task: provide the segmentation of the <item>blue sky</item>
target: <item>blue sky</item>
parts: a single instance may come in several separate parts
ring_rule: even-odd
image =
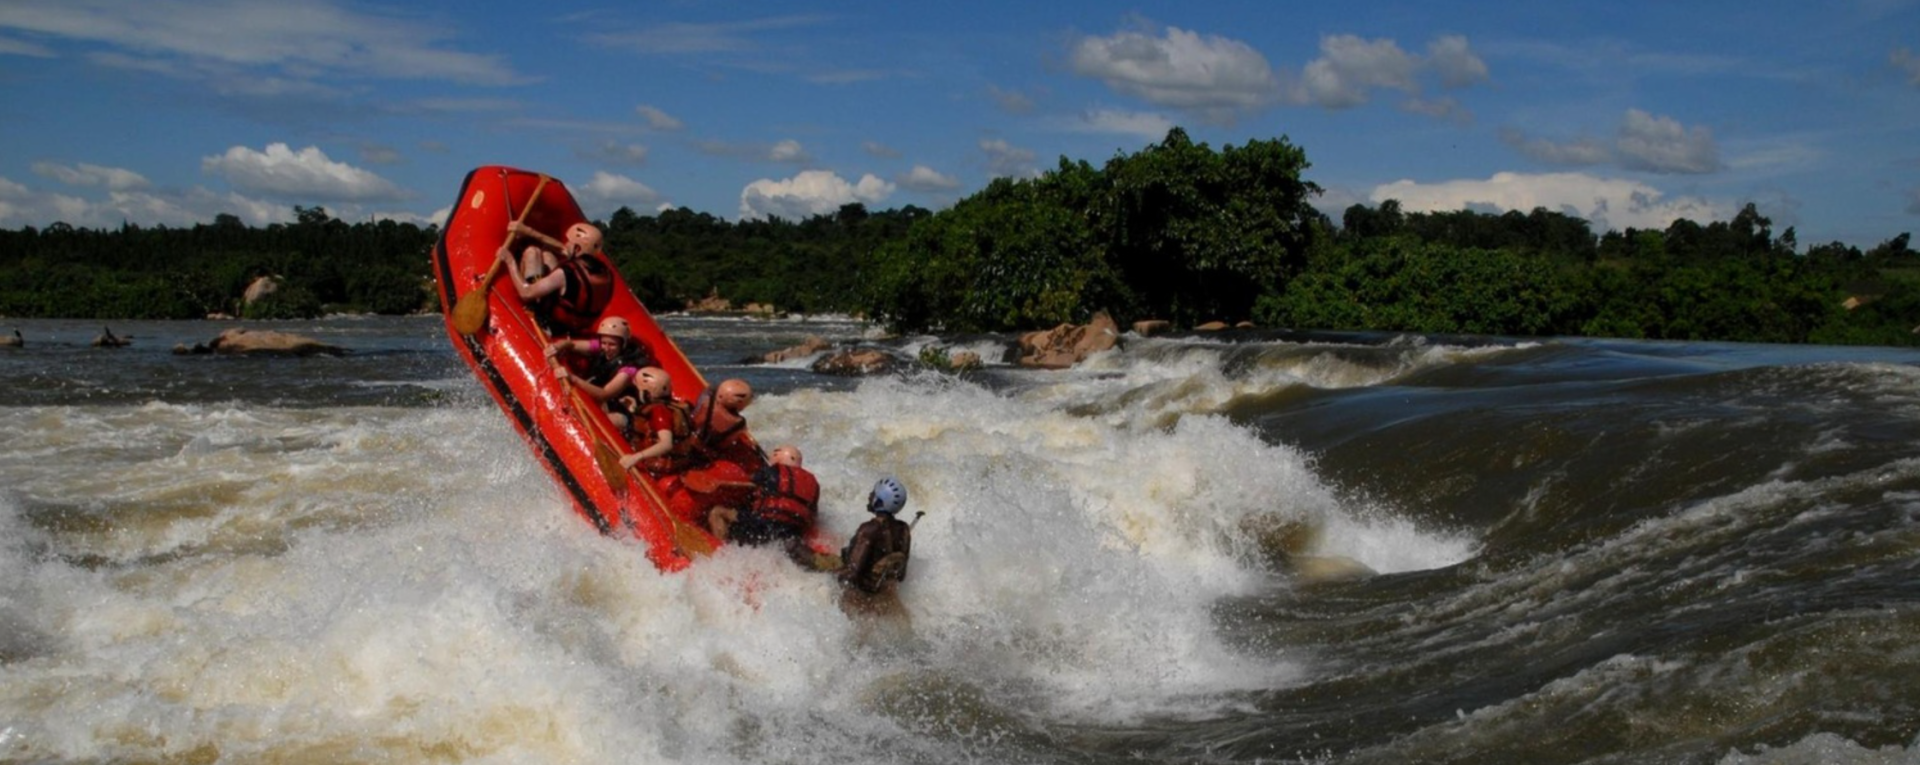
[[[940,210],[999,176],[1029,177],[1067,158],[1098,163],[1157,141],[1175,124],[1214,147],[1284,137],[1305,150],[1331,216],[1353,203],[1400,199],[1405,209],[1561,210],[1593,220],[1596,230],[1725,219],[1750,201],[1805,246],[1836,240],[1865,247],[1920,226],[1920,1],[1549,3],[1223,1],[1125,4],[1086,1],[945,3],[579,2],[268,0],[0,0],[0,227],[190,225],[229,212],[254,225],[292,219],[294,206],[323,206],[338,218],[432,221],[445,213],[465,172],[482,164],[511,164],[564,179],[593,216],[682,206],[724,217],[804,217],[856,201],[878,210],[912,204]]]

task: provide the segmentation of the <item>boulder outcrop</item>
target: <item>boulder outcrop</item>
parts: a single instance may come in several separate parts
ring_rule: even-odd
[[[258,276],[245,288],[242,299],[244,304],[251,305],[278,291],[279,281],[275,276]]]
[[[819,336],[808,336],[802,343],[784,349],[767,352],[761,356],[745,358],[743,363],[757,363],[774,364],[810,356],[831,348],[832,344]]]
[[[1099,311],[1087,325],[1062,324],[1052,329],[1029,332],[1020,337],[1018,362],[1021,366],[1046,369],[1063,369],[1071,367],[1093,354],[1116,347],[1119,341],[1119,332],[1116,324],[1108,314]]]
[[[1171,327],[1171,321],[1156,319],[1154,320],[1141,320],[1133,323],[1132,329],[1135,334],[1144,337],[1163,333],[1168,331]]]
[[[300,356],[323,355],[343,355],[345,349],[296,334],[267,330],[252,330],[244,328],[232,328],[224,331],[208,343],[191,346],[179,345],[174,348],[175,354],[209,354]]]
[[[824,357],[815,362],[810,369],[817,373],[844,376],[862,376],[875,374],[887,371],[893,368],[896,362],[893,356],[881,350],[870,348],[853,348],[842,350]]]

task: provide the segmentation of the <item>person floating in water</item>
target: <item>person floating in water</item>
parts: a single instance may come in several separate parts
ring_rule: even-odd
[[[907,614],[898,597],[897,587],[906,577],[911,550],[912,525],[896,517],[905,506],[907,499],[906,489],[896,478],[888,477],[878,481],[870,492],[867,508],[874,516],[858,528],[842,554],[843,563],[836,576],[843,588],[839,602],[843,612],[853,618],[876,617],[888,618],[904,623]]]

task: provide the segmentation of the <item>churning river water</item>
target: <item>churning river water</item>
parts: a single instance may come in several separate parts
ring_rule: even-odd
[[[632,541],[603,537],[577,518],[452,349],[437,318],[338,318],[279,326],[349,349],[343,357],[263,359],[173,355],[172,346],[208,341],[226,324],[115,322],[132,347],[92,349],[98,322],[18,321],[27,345],[0,353],[0,762],[27,763],[1106,763],[1876,763],[1920,760],[1920,353],[1894,349],[1256,332],[1141,338],[1065,372],[1027,371],[999,362],[1011,337],[880,339],[858,322],[668,317],[664,322],[710,379],[744,376],[763,394],[747,414],[763,442],[800,444],[823,485],[823,523],[838,537],[854,529],[866,487],[883,474],[900,476],[921,519],[906,597],[913,636],[867,644],[833,605],[834,587],[766,550],[730,548],[678,575],[657,574]],[[910,360],[928,343],[982,351],[988,368],[962,377],[910,369],[860,380],[812,374],[804,362],[749,367],[739,360],[809,336],[883,346]]]

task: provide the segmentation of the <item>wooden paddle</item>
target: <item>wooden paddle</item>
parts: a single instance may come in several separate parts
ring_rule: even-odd
[[[621,453],[605,441],[595,438],[595,454],[597,466],[605,479],[618,491],[627,489],[629,472],[621,465]],[[576,393],[576,406],[580,405],[580,400]]]
[[[488,317],[489,297],[492,287],[503,272],[505,261],[497,257],[476,288],[460,296],[451,312],[451,322],[455,330],[463,335],[475,335],[484,325]],[[550,180],[549,176],[541,174],[532,194],[514,222],[522,224],[540,198],[541,193]],[[513,237],[508,238],[509,244]]]
[[[625,492],[629,487],[629,472],[621,464],[624,450],[616,448],[607,441],[603,434],[591,426],[590,418],[595,407],[570,380],[562,380],[559,384],[566,388],[577,417],[593,431],[594,453],[596,465],[605,480],[618,492]],[[551,342],[547,334],[536,323],[533,329],[536,338],[543,347]],[[563,363],[556,357],[549,357],[549,367],[557,370]]]
[[[696,493],[709,494],[719,490],[731,488],[751,488],[756,485],[749,481],[720,480],[701,473],[689,472],[682,474],[682,484]]]

